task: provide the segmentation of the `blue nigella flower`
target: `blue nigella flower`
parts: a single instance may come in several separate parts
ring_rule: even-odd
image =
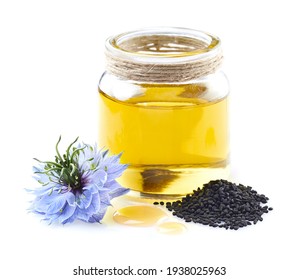
[[[80,144],[76,147],[73,146],[77,142],[78,138],[67,148],[66,153],[61,156],[58,150],[58,145],[61,139],[61,136],[56,145],[56,152],[55,161],[47,161],[43,162],[36,159],[40,165],[33,167],[34,177],[42,186],[31,191],[36,197],[31,204],[30,211],[36,213],[43,215],[44,220],[48,221],[49,223],[58,222],[62,224],[70,223],[77,219],[87,222],[100,222],[106,213],[107,207],[111,205],[110,200],[125,193],[129,190],[122,187],[115,179],[119,177],[127,167],[127,165],[118,163],[121,155],[108,156],[108,150],[98,150],[96,145]]]

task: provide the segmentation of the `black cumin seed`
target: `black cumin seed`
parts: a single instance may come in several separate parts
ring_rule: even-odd
[[[238,185],[225,180],[213,180],[208,183],[201,189],[199,188],[181,199],[173,202],[167,202],[166,206],[169,211],[172,211],[173,215],[183,219],[187,222],[192,222],[199,223],[213,227],[218,227],[228,229],[237,230],[240,228],[251,225],[263,220],[262,215],[274,209],[272,208],[261,204],[266,204],[269,198],[262,194],[258,194],[252,187],[247,187],[240,184]],[[154,202],[155,205],[159,204],[164,206],[164,202]]]

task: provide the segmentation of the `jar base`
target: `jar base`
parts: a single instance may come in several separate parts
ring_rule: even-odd
[[[138,194],[143,197],[156,198],[162,197],[167,199],[167,196],[174,197],[179,197],[192,192],[199,187],[200,188],[211,180],[220,179],[228,179],[229,175],[229,166],[226,161],[212,165],[205,166],[201,165],[147,165],[129,166],[118,181],[121,185],[130,189]]]

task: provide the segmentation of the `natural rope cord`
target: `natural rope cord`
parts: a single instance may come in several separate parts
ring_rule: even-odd
[[[139,36],[120,43],[115,53],[109,50],[106,51],[106,68],[108,72],[122,79],[151,83],[178,83],[193,80],[216,72],[221,65],[223,56],[220,48],[215,50],[210,49],[207,43],[196,38],[179,36],[157,35],[152,36]]]

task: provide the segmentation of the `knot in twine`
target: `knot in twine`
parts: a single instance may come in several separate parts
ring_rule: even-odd
[[[221,49],[219,45],[210,47],[207,43],[202,41],[197,38],[182,37],[162,35],[154,35],[150,36],[136,37],[124,42],[117,48],[107,48],[106,55],[106,68],[107,72],[122,79],[150,83],[179,83],[197,79],[214,73],[219,69],[222,63],[223,57]]]

